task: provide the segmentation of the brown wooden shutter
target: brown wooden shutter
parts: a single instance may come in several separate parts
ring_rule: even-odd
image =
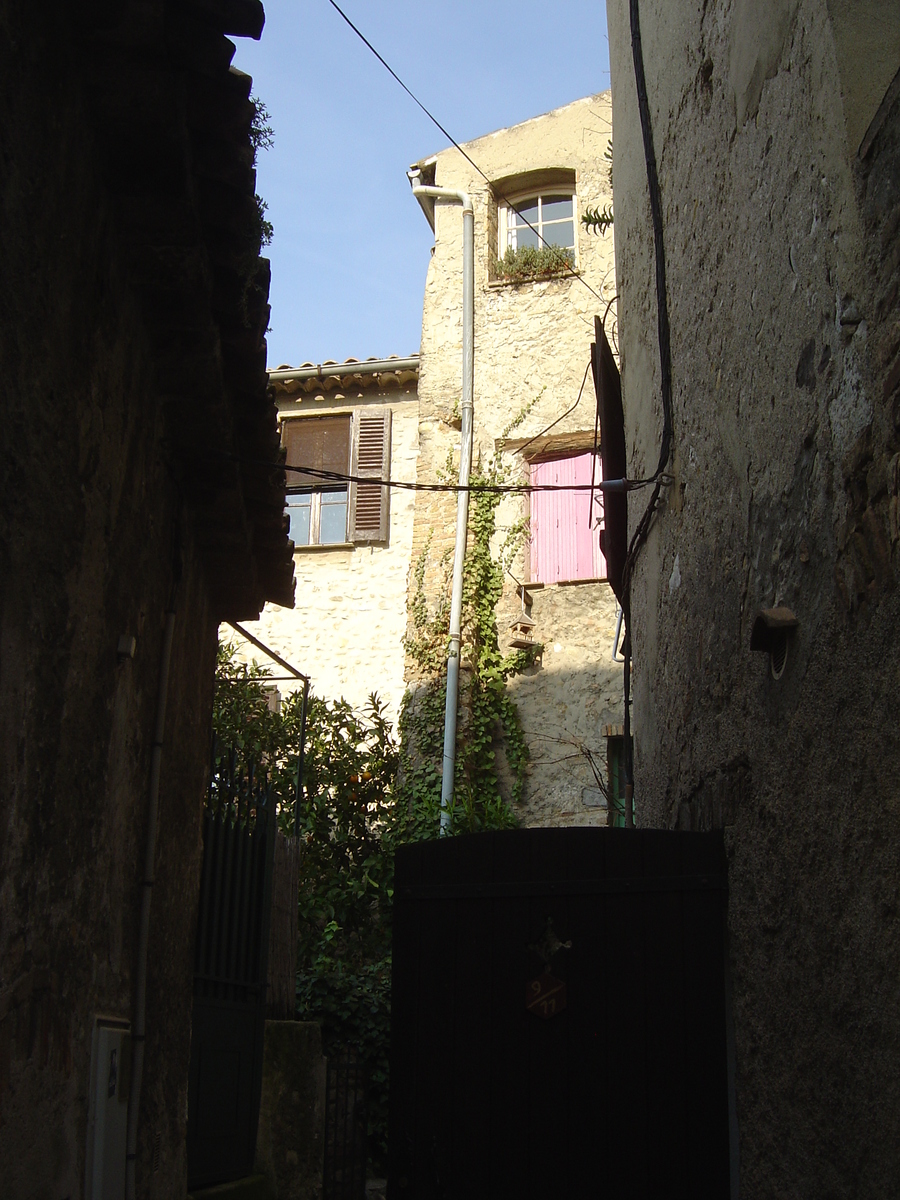
[[[390,448],[391,410],[377,409],[356,413],[351,474],[361,478],[388,479],[390,474]],[[389,535],[389,487],[361,482],[350,486],[351,540],[355,542],[387,542]]]
[[[319,471],[329,471],[344,475],[348,473],[350,454],[350,414],[332,416],[287,418],[283,423],[282,441],[286,448],[286,462],[288,466],[305,467]],[[304,487],[341,486],[335,481],[324,480],[319,476],[296,471],[288,471],[287,476],[287,487]]]

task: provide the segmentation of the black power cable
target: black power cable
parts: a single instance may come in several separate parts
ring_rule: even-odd
[[[591,484],[471,484],[467,485],[432,483],[417,483],[355,475],[296,465],[255,462],[251,465],[270,467],[274,470],[307,475],[324,484],[353,483],[400,490],[451,493],[529,494],[535,492],[574,492],[596,490],[618,492],[637,490],[647,485],[641,481],[635,482],[624,479],[595,482]],[[287,495],[300,494],[316,489],[313,485],[287,486]],[[249,466],[250,460],[227,456],[233,461]]]
[[[666,270],[661,199],[657,167],[653,141],[642,50],[638,0],[630,0],[630,16],[635,79],[648,180],[648,187],[654,240],[657,310],[663,416],[663,427],[659,460],[653,480],[661,476],[669,462],[673,432],[670,330],[667,297]]]
[[[580,402],[587,379],[591,364],[589,360],[586,368],[576,400],[572,406],[543,429],[537,433],[522,445],[518,447],[518,451],[521,455],[526,448],[545,435],[558,424],[575,410]]]
[[[626,636],[623,649],[624,665],[624,720],[626,800],[626,824],[633,825],[633,802],[634,782],[630,711],[631,622],[630,589],[634,566],[638,554],[647,537],[659,500],[670,456],[673,432],[670,326],[668,309],[661,197],[653,140],[642,49],[638,0],[630,0],[630,21],[635,80],[645,157],[654,240],[655,270],[663,424],[659,460],[654,474],[645,482],[655,485],[648,504],[631,540],[623,573],[623,609],[626,626]]]

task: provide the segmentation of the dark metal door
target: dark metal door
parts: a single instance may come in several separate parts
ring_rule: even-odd
[[[396,858],[393,969],[389,1196],[394,1200],[487,1200],[606,1197],[622,1200],[728,1200],[729,1168],[724,955],[725,865],[721,834],[572,828],[525,830],[451,838],[402,848]]]
[[[254,782],[252,770],[245,778],[237,777],[232,759],[230,768],[213,777],[203,825],[204,848],[195,965],[187,1145],[189,1188],[196,1188],[231,1181],[252,1173],[261,1093],[263,1041],[266,1011],[267,965],[276,820],[264,780]]]

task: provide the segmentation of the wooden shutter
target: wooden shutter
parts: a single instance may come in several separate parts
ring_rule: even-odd
[[[590,485],[593,454],[589,452],[569,457],[535,463],[531,467],[531,481],[533,485],[582,485],[584,491],[535,492],[531,494],[531,577],[536,582],[549,583],[606,577],[606,566],[600,550],[598,533],[589,513],[591,502]],[[595,482],[599,480],[601,473],[599,460],[593,465]],[[594,498],[595,514],[598,508],[596,492]]]
[[[360,478],[388,479],[390,474],[390,448],[391,410],[377,409],[357,412],[355,420],[351,474]],[[376,484],[359,483],[350,485],[350,535],[353,542],[387,542],[389,535],[389,488]]]
[[[301,417],[284,419],[282,437],[286,450],[286,464],[295,467],[305,467],[318,471],[332,471],[346,476],[349,465],[350,431],[350,414],[316,417]],[[287,487],[328,487],[329,482],[316,475],[309,475],[299,471],[288,471]],[[331,486],[335,486],[335,481],[330,481]]]

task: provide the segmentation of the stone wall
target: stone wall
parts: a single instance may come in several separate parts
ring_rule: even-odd
[[[640,825],[725,829],[730,865],[729,919],[737,1061],[736,1093],[742,1197],[890,1197],[900,1174],[900,1061],[897,854],[900,843],[897,620],[897,455],[900,450],[897,228],[900,214],[896,70],[900,64],[900,23],[881,6],[826,4],[823,0],[705,5],[644,0],[640,16],[665,231],[674,397],[673,481],[636,567],[632,589],[636,803]],[[661,429],[653,254],[646,175],[632,64],[628,4],[608,4],[616,135],[614,171],[623,386],[631,477],[655,466]],[[788,606],[799,618],[782,678],[773,679],[766,655],[750,652],[750,632],[760,608]],[[630,509],[632,529],[642,510],[636,495]]]
[[[270,1195],[281,1200],[320,1200],[323,1192],[323,1166],[325,1142],[327,1061],[323,1055],[321,1031],[316,1023],[269,1019],[266,1023],[259,1131],[257,1145],[256,1170],[266,1178]]]
[[[534,590],[531,617],[536,622],[535,635],[545,647],[538,663],[510,682],[530,752],[523,806],[518,815],[523,826],[578,825],[607,824],[607,809],[598,801],[596,771],[606,783],[606,726],[622,724],[622,665],[613,662],[612,651],[616,625],[616,600],[607,583],[582,583],[571,585],[556,585]],[[512,596],[500,614],[501,648],[508,617],[515,619],[517,598]]]
[[[594,315],[607,316],[607,328],[615,327],[613,233],[589,234],[577,218],[587,208],[602,207],[612,200],[604,152],[612,135],[609,93],[581,100],[545,115],[466,144],[465,150],[490,179],[515,194],[515,178],[529,172],[572,171],[576,190],[577,277],[515,283],[494,280],[491,262],[497,257],[497,196],[455,148],[418,164],[424,178],[439,186],[466,190],[473,198],[475,214],[475,338],[474,427],[475,462],[488,463],[505,429],[516,422],[509,436],[526,441],[563,416],[552,434],[593,434],[595,403],[590,377],[575,411],[562,415],[575,405],[590,356]],[[615,602],[606,583],[536,589],[531,617],[536,620],[535,639],[547,644],[542,661],[513,684],[533,756],[520,817],[525,824],[596,821],[596,810],[582,809],[581,794],[592,778],[583,753],[576,764],[562,754],[580,740],[605,764],[602,722],[621,722],[621,669],[610,662]],[[457,476],[462,358],[462,222],[459,204],[435,205],[435,246],[426,281],[420,362],[418,476],[424,481]],[[427,548],[426,591],[432,606],[442,592],[455,537],[455,495],[417,494],[412,552],[414,566]],[[509,624],[520,607],[514,579],[528,582],[529,557],[527,537],[516,555],[497,616],[502,647]],[[497,549],[509,528],[528,515],[527,500],[507,496],[498,509]],[[517,451],[504,451],[501,458],[515,483],[527,479],[527,462]],[[551,720],[555,742],[539,731]]]
[[[34,65],[33,90],[16,70],[22,111],[2,113],[17,173],[4,192],[5,257],[0,340],[4,387],[2,523],[0,527],[0,808],[2,859],[0,875],[0,1143],[5,1197],[80,1196],[83,1188],[91,1040],[95,1013],[131,1020],[150,755],[165,611],[172,590],[177,502],[159,446],[162,425],[152,386],[154,368],[139,307],[121,275],[107,202],[90,171],[93,148],[66,62]],[[187,572],[180,586],[160,806],[158,866],[151,935],[141,1163],[150,1163],[152,1139],[159,1134],[159,1172],[142,1172],[142,1195],[173,1195],[184,1186],[184,1136],[190,1032],[193,915],[197,901],[201,812],[208,731],[216,625],[188,535],[183,554]],[[134,660],[116,657],[119,634],[136,637]],[[56,188],[48,188],[47,162],[52,162]]]
[[[406,592],[412,545],[414,492],[395,488],[390,496],[390,535],[387,544],[297,548],[294,556],[298,603],[295,611],[268,604],[257,622],[249,622],[246,628],[298,669],[309,675],[313,692],[327,699],[344,698],[357,708],[364,705],[373,691],[388,704],[389,716],[396,721],[405,688],[403,638],[406,627]],[[411,379],[389,386],[355,386],[350,382],[328,389],[278,394],[281,416],[296,414],[320,415],[387,408],[391,410],[391,477],[400,481],[415,482],[418,412],[414,372]],[[256,648],[243,642],[241,655],[272,667],[273,675],[282,673]],[[278,687],[285,692],[294,688],[290,682],[279,682]]]

